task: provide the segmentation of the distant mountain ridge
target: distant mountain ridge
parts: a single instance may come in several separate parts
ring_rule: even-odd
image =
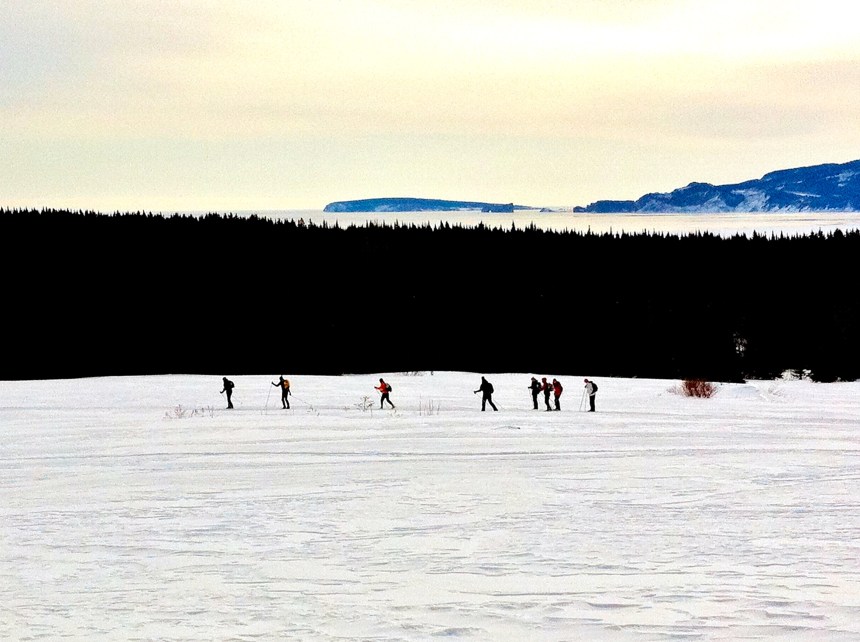
[[[403,197],[387,197],[333,202],[326,205],[323,211],[333,213],[366,212],[399,212],[422,211],[451,211],[467,209],[485,212],[512,212],[516,209],[534,209],[521,206],[516,206],[512,203],[504,204],[481,202]]]
[[[695,182],[668,193],[649,193],[636,200],[600,200],[583,207],[575,207],[573,212],[612,213],[657,212],[702,213],[727,212],[794,212],[817,211],[860,211],[860,159],[842,164],[826,164],[774,171],[766,174],[761,178],[735,184],[719,185]]]

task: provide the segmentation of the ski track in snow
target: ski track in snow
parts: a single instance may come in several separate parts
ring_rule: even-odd
[[[266,388],[278,375],[236,377],[235,411],[224,411],[219,377],[181,376],[113,378],[42,382],[0,382],[0,517],[0,640],[433,640],[444,638],[480,640],[860,640],[860,383],[758,382],[722,385],[713,400],[685,399],[670,391],[673,381],[599,379],[598,413],[579,412],[582,377],[563,377],[562,412],[531,411],[527,374],[489,375],[500,411],[480,413],[479,374],[429,373],[422,376],[389,375],[396,411],[379,410],[373,376],[293,377],[292,410],[282,410],[277,393]]]

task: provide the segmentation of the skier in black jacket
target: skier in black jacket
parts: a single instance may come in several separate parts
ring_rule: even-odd
[[[281,389],[282,401],[283,409],[290,409],[290,405],[288,397],[291,393],[290,388],[290,382],[281,375],[277,383],[273,382],[272,381],[272,385]]]
[[[551,411],[552,409],[550,405],[550,396],[553,390],[552,384],[548,382],[546,377],[543,377],[542,380],[541,390],[544,394],[544,400],[546,407],[546,411]]]
[[[537,377],[532,376],[531,381],[529,388],[531,392],[533,400],[533,407],[536,411],[538,408],[538,396],[541,389],[541,385],[536,378]]]
[[[482,392],[482,406],[481,410],[485,411],[488,402],[495,412],[498,410],[492,400],[492,396],[494,389],[491,383],[489,382],[482,376],[479,389],[474,391],[475,395],[478,392]]]
[[[234,383],[225,377],[223,377],[223,387],[221,391],[221,395],[226,392],[227,402],[227,409],[233,409],[234,407],[231,400]]]

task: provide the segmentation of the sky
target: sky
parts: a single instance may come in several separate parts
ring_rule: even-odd
[[[480,373],[450,372],[311,377],[287,372],[293,393],[289,410],[282,409],[276,374],[234,376],[233,410],[227,410],[220,376],[109,377],[45,381],[0,381],[0,640],[246,640],[490,640],[651,642],[677,640],[773,640],[845,642],[860,640],[860,578],[858,568],[860,449],[860,382],[758,381],[719,385],[712,399],[683,397],[675,380],[597,378],[596,413],[581,411],[584,375],[536,374],[561,379],[560,411],[533,410],[528,373],[488,374],[498,411],[480,412]],[[378,375],[391,383],[394,409],[379,410]]]
[[[849,0],[347,0],[130,0],[107,4],[93,0],[0,0],[0,206],[177,211],[320,209],[331,201],[391,196],[457,199],[562,207],[675,189],[695,180],[719,184],[757,178],[771,170],[860,159],[860,39],[856,38],[860,5]]]

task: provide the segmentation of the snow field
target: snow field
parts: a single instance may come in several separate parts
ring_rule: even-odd
[[[597,413],[579,412],[583,376],[558,376],[565,386],[561,412],[531,411],[528,374],[488,374],[500,412],[480,412],[479,373],[444,372],[320,377],[292,375],[292,410],[282,410],[276,376],[229,376],[236,384],[233,411],[227,411],[219,377],[182,375],[0,383],[0,638],[94,640],[433,640],[442,637],[475,640],[619,640],[860,639],[860,432],[860,384],[792,381],[723,384],[712,400],[689,399],[670,392],[677,381],[598,378]],[[379,409],[378,376],[393,384],[395,411]]]

